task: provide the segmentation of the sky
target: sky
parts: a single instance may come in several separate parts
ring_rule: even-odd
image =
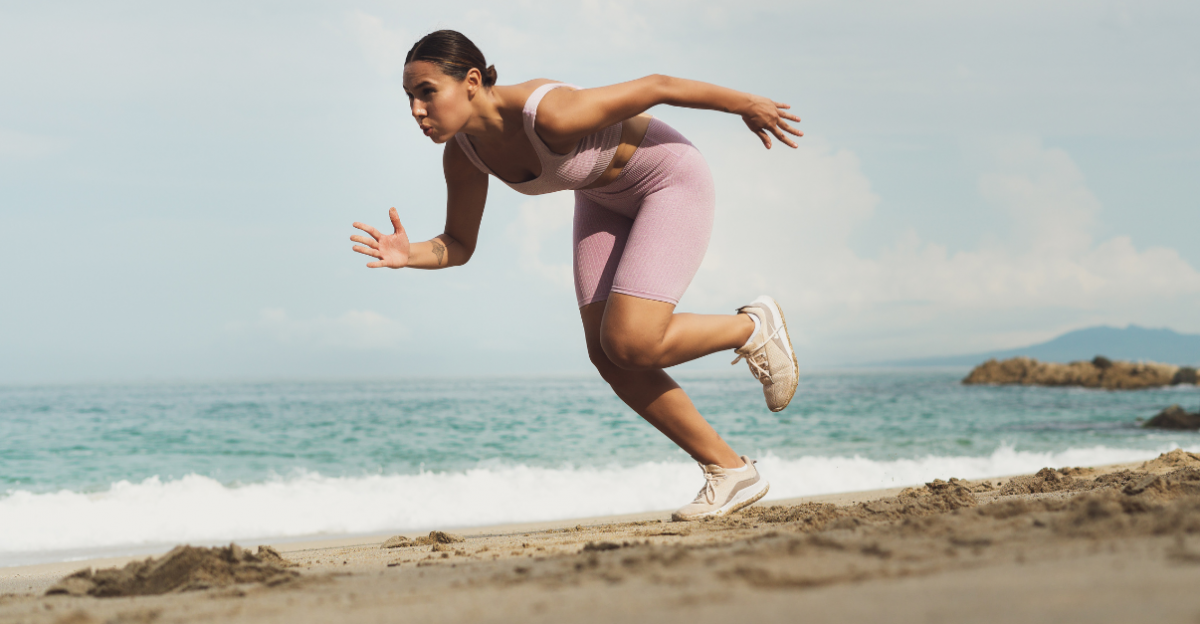
[[[783,305],[802,366],[819,367],[985,351],[1031,344],[1083,326],[1131,324],[1200,333],[1200,120],[1200,5],[1189,2],[810,2],[546,1],[510,2],[0,2],[0,383],[536,374],[589,371],[570,278],[570,193],[527,198],[493,181],[476,254],[468,265],[443,271],[369,270],[348,239],[354,220],[385,226],[392,205],[415,240],[441,232],[445,198],[439,150],[415,128],[401,85],[402,56],[418,37],[439,27],[461,30],[478,44],[506,84],[542,77],[595,87],[658,73],[710,82],[788,102],[803,119],[801,149],[767,149],[731,114],[659,107],[650,112],[683,132],[706,156],[717,184],[717,221],[705,261],[678,310],[727,314],[762,293]],[[716,354],[684,368],[727,370],[727,357]]]

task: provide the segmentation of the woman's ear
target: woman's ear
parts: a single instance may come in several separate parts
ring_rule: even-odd
[[[476,68],[471,68],[464,79],[466,83],[469,98],[474,96],[482,86],[482,73]]]

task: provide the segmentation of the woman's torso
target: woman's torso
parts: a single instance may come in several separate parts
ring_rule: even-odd
[[[547,142],[537,130],[536,115],[542,99],[559,89],[572,89],[577,87],[543,79],[514,85],[495,87],[507,104],[499,109],[507,127],[502,138],[488,142],[481,142],[469,135],[461,133],[455,137],[462,149],[480,169],[495,176],[514,189],[527,194],[537,194],[569,189],[590,189],[605,186],[617,178],[645,136],[651,117],[645,114],[637,116],[578,140]]]

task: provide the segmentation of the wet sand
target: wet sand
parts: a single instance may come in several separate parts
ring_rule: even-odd
[[[58,623],[189,622],[613,622],[758,622],[935,621],[1010,622],[1200,622],[1200,456],[1176,451],[1149,462],[1118,467],[1049,469],[1028,476],[980,481],[936,481],[923,487],[769,503],[722,520],[670,523],[667,512],[566,523],[497,527],[460,533],[464,540],[381,549],[385,536],[276,546],[299,574],[270,583],[246,583],[164,595],[107,598],[44,594],[59,578],[87,564],[59,564],[0,570],[0,622]],[[95,568],[124,562],[88,562]]]

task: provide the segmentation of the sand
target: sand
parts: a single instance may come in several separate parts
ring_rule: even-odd
[[[1144,464],[1101,468],[1048,468],[1033,475],[981,481],[939,480],[920,488],[816,498],[756,506],[727,519],[686,523],[667,522],[667,513],[423,535],[388,541],[389,536],[345,539],[338,543],[277,545],[282,560],[229,551],[190,554],[186,561],[222,561],[234,567],[198,583],[177,583],[162,594],[115,597],[44,593],[80,565],[0,569],[0,622],[59,623],[184,622],[730,622],[967,621],[978,622],[1199,622],[1200,612],[1200,456],[1176,451]],[[238,577],[238,565],[271,567],[258,577]],[[131,569],[148,570],[156,565],[142,562]]]

